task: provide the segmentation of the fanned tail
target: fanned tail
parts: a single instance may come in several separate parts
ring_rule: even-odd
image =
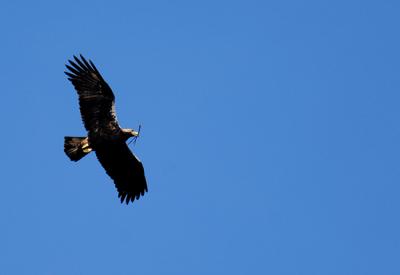
[[[87,137],[70,137],[66,136],[65,138],[64,136],[64,151],[69,158],[73,161],[77,161],[79,160],[92,151],[92,150],[89,146]]]

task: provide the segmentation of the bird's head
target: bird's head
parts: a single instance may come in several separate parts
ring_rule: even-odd
[[[132,129],[122,129],[123,132],[126,138],[127,141],[130,137],[134,137],[133,138],[129,143],[130,144],[133,140],[135,145],[137,139],[139,136],[141,128],[141,125],[139,125],[138,131],[136,131]]]
[[[122,129],[123,133],[129,138],[130,137],[137,137],[139,136],[139,132],[132,129]]]

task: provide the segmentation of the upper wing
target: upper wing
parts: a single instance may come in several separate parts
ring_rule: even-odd
[[[96,155],[101,164],[104,168],[109,176],[113,179],[121,200],[121,204],[126,199],[126,204],[137,199],[146,192],[148,191],[144,171],[143,165],[130,150],[125,142],[108,142],[96,147]]]
[[[112,131],[117,130],[120,128],[117,121],[115,111],[115,97],[110,87],[104,80],[94,64],[89,59],[89,63],[81,54],[80,56],[81,60],[74,56],[75,61],[68,60],[70,65],[66,65],[68,71],[64,72],[69,78],[76,90],[79,96],[79,100],[81,116],[85,127],[88,132],[95,133],[102,129],[108,129]]]

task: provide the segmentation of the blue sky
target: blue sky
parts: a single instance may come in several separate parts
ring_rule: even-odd
[[[400,274],[400,228],[399,213],[400,173],[399,78],[400,74],[399,1],[275,1],[11,1],[0,4],[2,109],[0,212],[0,274],[7,274],[322,274]],[[76,164],[69,161],[63,152],[63,135],[85,135],[80,118],[76,94],[63,74],[65,61],[79,52],[93,60],[116,94],[118,118],[123,127],[142,125],[142,135],[133,149],[144,164],[150,192],[132,205],[120,205],[113,184],[92,154]]]

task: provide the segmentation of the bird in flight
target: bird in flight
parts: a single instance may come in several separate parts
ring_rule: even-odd
[[[76,162],[91,152],[94,151],[99,161],[114,183],[118,192],[121,203],[126,202],[126,204],[138,199],[148,191],[143,166],[141,162],[131,151],[126,143],[127,140],[132,137],[136,139],[140,133],[131,129],[121,128],[118,123],[115,111],[115,97],[110,87],[105,81],[91,60],[87,60],[80,54],[80,59],[74,55],[74,60],[68,60],[69,64],[65,64],[68,71],[65,72],[78,94],[81,117],[84,125],[87,131],[87,137],[74,137],[66,136],[64,139],[64,151],[69,159]]]

